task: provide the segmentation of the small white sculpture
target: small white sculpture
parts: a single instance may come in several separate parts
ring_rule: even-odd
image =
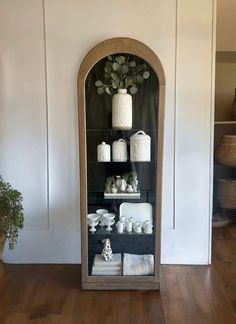
[[[138,180],[137,176],[134,176],[134,179],[132,181],[133,191],[136,192],[138,191]]]
[[[127,184],[125,179],[121,179],[121,183],[120,190],[121,192],[125,192],[127,187]]]
[[[131,186],[133,185],[128,185],[126,190],[127,190],[128,193],[133,193],[134,191],[133,187]]]
[[[105,261],[111,261],[113,257],[113,255],[111,247],[111,243],[109,238],[105,239],[104,240],[103,238],[102,243],[104,243],[103,251],[102,252],[102,256],[104,257]]]
[[[111,191],[113,194],[117,193],[118,190],[116,186],[113,184],[111,190]]]

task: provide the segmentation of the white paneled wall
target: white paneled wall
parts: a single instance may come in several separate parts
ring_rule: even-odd
[[[212,202],[210,193],[212,180],[212,160],[213,154],[212,141],[213,109],[212,100],[213,68],[214,50],[212,22],[214,7],[211,1],[200,1],[178,0],[177,23],[177,55],[176,94],[175,173],[175,231],[163,231],[163,246],[162,261],[176,263],[207,263],[209,257],[211,224],[210,219]]]
[[[213,0],[188,1],[183,0],[111,1],[74,0],[16,1],[0,0],[1,65],[0,148],[0,173],[24,194],[26,225],[20,236],[16,250],[12,252],[5,250],[5,260],[9,262],[80,262],[79,189],[79,169],[77,115],[77,88],[76,81],[79,67],[86,53],[97,43],[111,37],[124,36],[137,39],[149,46],[157,53],[164,67],[166,78],[166,105],[163,208],[162,261],[166,263],[207,263],[209,259],[210,217],[210,197],[211,181],[210,177],[211,141],[212,41]]]
[[[25,198],[24,203],[26,215],[25,228],[48,228],[47,193],[47,135],[46,112],[45,67],[44,55],[43,22],[43,10],[41,1],[30,1],[25,0],[17,1],[9,1],[5,0],[0,2],[0,46],[1,50],[0,65],[0,173],[15,186],[21,190]]]

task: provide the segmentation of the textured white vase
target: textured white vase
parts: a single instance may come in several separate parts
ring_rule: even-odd
[[[151,159],[151,137],[143,132],[144,131],[139,131],[130,137],[130,161],[134,162],[139,161],[150,161]]]
[[[114,129],[121,130],[127,130],[132,128],[132,97],[131,95],[127,93],[127,89],[118,89],[118,93],[113,96],[112,101],[112,126]]]

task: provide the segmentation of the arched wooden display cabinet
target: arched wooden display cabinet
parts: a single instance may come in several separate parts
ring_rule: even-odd
[[[80,193],[81,232],[82,258],[82,289],[113,290],[125,289],[130,290],[156,290],[160,289],[159,271],[160,263],[161,206],[162,200],[162,176],[165,86],[165,77],[161,62],[155,53],[144,44],[134,39],[120,37],[107,40],[95,46],[86,56],[81,65],[78,76],[78,109],[79,127]],[[111,128],[111,97],[107,94],[99,96],[96,91],[95,81],[101,74],[105,59],[108,55],[123,54],[131,54],[136,59],[146,62],[152,74],[149,80],[141,85],[137,93],[133,97],[133,129],[126,131],[118,131]],[[126,233],[118,234],[114,225],[112,232],[99,229],[93,234],[89,232],[87,222],[87,214],[93,212],[98,208],[105,208],[115,213],[117,219],[119,215],[119,207],[121,203],[126,201],[137,202],[149,202],[153,208],[153,234]],[[127,253],[140,255],[149,254],[154,255],[154,273],[147,275],[92,275],[92,267],[95,254],[101,253],[103,247],[100,241],[104,238],[110,238],[113,252],[122,254]],[[151,147],[152,153],[150,162],[97,162],[96,158],[97,146],[104,140],[112,146],[112,141],[122,137],[127,141],[138,130],[143,130],[151,136]],[[119,174],[135,169],[139,177],[141,195],[139,200],[110,200],[104,199],[104,183],[107,176]]]

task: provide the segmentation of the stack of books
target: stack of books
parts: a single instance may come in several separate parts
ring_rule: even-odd
[[[92,275],[97,276],[95,275],[105,276],[109,275],[113,276],[117,276],[122,275],[122,263],[121,254],[113,254],[113,259],[110,261],[105,261],[103,256],[100,254],[96,254],[94,260],[92,270]]]

